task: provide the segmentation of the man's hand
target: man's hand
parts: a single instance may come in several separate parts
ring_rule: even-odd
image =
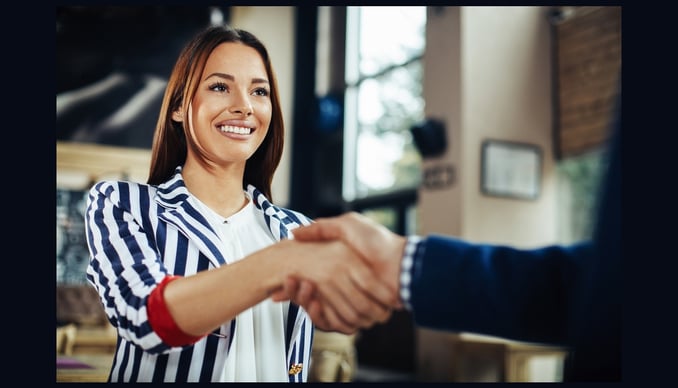
[[[352,212],[337,217],[319,218],[311,225],[297,229],[293,232],[295,240],[303,242],[326,242],[339,240],[351,247],[371,269],[374,277],[388,288],[391,293],[387,299],[377,294],[372,294],[366,282],[371,281],[364,277],[357,281],[350,297],[365,298],[385,304],[388,309],[388,314],[382,309],[365,309],[370,303],[361,302],[362,310],[349,315],[346,311],[339,313],[323,300],[322,293],[317,291],[324,286],[306,278],[289,276],[283,288],[272,295],[274,300],[284,300],[289,299],[303,307],[318,327],[328,331],[342,331],[349,327],[370,327],[377,323],[383,323],[391,314],[390,308],[401,308],[399,297],[399,284],[400,266],[406,239],[392,232],[385,227],[358,213]],[[359,319],[346,319],[350,316],[361,318]]]
[[[391,305],[394,297],[390,288],[375,276],[374,272],[356,252],[340,240],[331,241],[303,242],[295,239],[283,241],[269,248],[284,253],[290,260],[285,260],[284,279],[281,286],[270,293],[271,300],[278,301],[290,299],[306,309],[316,326],[327,331],[336,331],[347,334],[355,333],[358,329],[370,327],[376,322],[385,322],[391,315]]]

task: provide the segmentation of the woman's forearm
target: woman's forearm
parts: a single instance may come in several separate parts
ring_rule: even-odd
[[[232,319],[240,313],[266,299],[274,289],[280,287],[290,266],[289,261],[295,261],[294,252],[291,240],[284,240],[269,247],[258,251],[239,261],[218,268],[175,280],[168,284],[164,293],[165,302],[170,313],[175,322],[185,333],[198,336],[203,335]]]

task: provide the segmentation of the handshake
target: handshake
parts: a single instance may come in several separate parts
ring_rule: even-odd
[[[285,261],[289,263],[283,272],[279,287],[273,290],[270,295],[273,301],[290,300],[305,309],[316,327],[322,330],[351,334],[362,328],[368,328],[378,323],[384,323],[390,318],[392,311],[403,307],[399,294],[401,265],[407,238],[392,232],[385,227],[358,213],[350,212],[337,217],[317,219],[315,223],[294,230],[294,239],[280,241],[269,249],[284,249]]]

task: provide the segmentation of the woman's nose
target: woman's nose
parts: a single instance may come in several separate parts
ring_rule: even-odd
[[[253,108],[251,103],[247,97],[241,94],[233,100],[233,103],[230,108],[230,112],[236,114],[242,114],[248,116],[253,115]]]
[[[253,109],[251,105],[251,104],[241,104],[238,106],[232,106],[230,109],[231,113],[238,114],[242,114],[248,116],[252,115],[253,113]]]

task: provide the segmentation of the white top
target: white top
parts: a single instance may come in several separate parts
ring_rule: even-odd
[[[221,381],[228,382],[289,382],[287,367],[285,343],[285,324],[287,317],[289,302],[274,302],[268,299],[244,311],[236,317],[234,334]],[[196,198],[191,196],[192,202],[204,214],[223,242],[222,251],[227,263],[232,263],[256,251],[264,248],[276,242],[262,217],[258,215],[251,199],[245,191],[248,201],[246,206],[235,214],[227,218],[222,217]]]

